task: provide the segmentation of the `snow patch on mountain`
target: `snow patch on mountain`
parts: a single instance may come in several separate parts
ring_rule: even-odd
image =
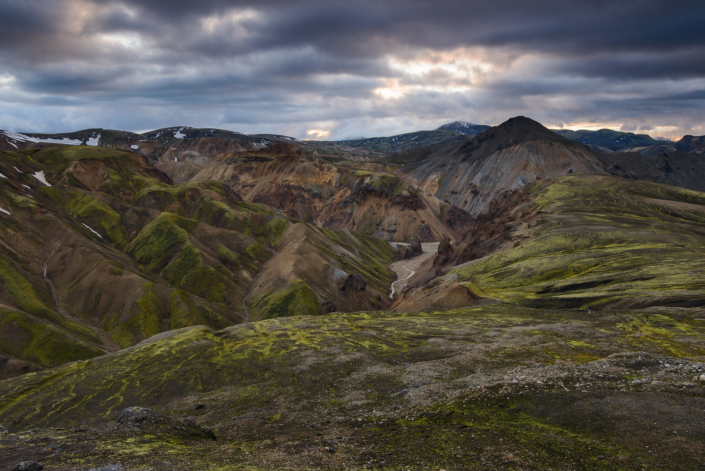
[[[33,176],[37,179],[43,183],[47,186],[51,187],[52,185],[48,183],[45,177],[44,171],[39,171],[33,174]]]

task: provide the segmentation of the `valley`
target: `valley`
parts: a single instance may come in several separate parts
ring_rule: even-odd
[[[633,134],[608,150],[604,134],[557,133],[526,117],[517,117],[493,127],[455,121],[436,130],[349,141],[302,141],[274,134],[252,135],[179,126],[141,133],[95,129],[56,135],[0,133],[0,469],[35,460],[49,470],[100,469],[313,469],[585,469],[700,469],[705,460],[703,408],[705,397],[705,168],[699,136],[689,136],[670,144]]]

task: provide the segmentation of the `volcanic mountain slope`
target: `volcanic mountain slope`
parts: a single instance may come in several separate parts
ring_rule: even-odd
[[[454,122],[448,123],[437,128],[437,130],[442,131],[451,131],[462,134],[468,136],[474,136],[490,128],[491,126],[475,124],[463,121],[456,121]]]
[[[247,301],[252,320],[288,316],[316,314],[337,311],[375,310],[386,309],[391,304],[388,294],[395,275],[388,266],[393,263],[396,251],[388,242],[346,230],[338,232],[317,228],[304,224],[296,224],[284,234],[282,238],[274,247],[276,254],[266,265],[258,277]]]
[[[627,148],[642,147],[646,147],[656,145],[666,145],[671,144],[667,141],[657,140],[646,134],[636,134],[629,132],[625,132],[608,129],[603,129],[596,131],[580,130],[576,131],[559,129],[555,129],[554,131],[562,136],[590,147],[594,150],[603,151],[604,148],[608,151],[619,151]]]
[[[549,179],[568,173],[589,173],[602,172],[602,164],[593,152],[583,146],[550,131],[538,123],[527,118],[517,117],[484,132],[472,139],[454,145],[448,144],[429,148],[426,155],[411,155],[411,162],[402,168],[403,177],[421,189],[475,216],[485,212],[491,203],[507,192],[540,179]]]
[[[158,216],[174,218],[174,224],[235,228],[257,236],[258,252],[277,253],[263,266],[244,301],[254,322],[222,328],[198,326],[163,332],[122,351],[0,381],[0,466],[9,468],[22,461],[39,460],[49,469],[65,471],[119,464],[128,469],[182,470],[214,467],[225,469],[403,469],[427,467],[431,469],[653,469],[696,470],[705,460],[705,266],[705,193],[602,174],[564,176],[519,187],[489,205],[495,214],[483,214],[455,245],[443,244],[431,277],[396,297],[397,312],[374,311],[302,315],[314,305],[313,294],[343,310],[367,296],[370,305],[390,278],[385,261],[392,258],[391,244],[347,231],[334,232],[285,219],[286,231],[275,230],[277,217],[259,223],[233,215],[237,208],[258,207],[240,200],[226,183],[207,181],[175,186],[135,175],[136,188],[121,187],[126,197],[99,199]],[[0,167],[10,187],[0,203],[19,213],[22,209],[10,200],[46,161],[39,152],[8,155]],[[164,271],[140,257],[140,235],[152,222],[125,226],[129,237],[122,264],[124,271],[151,266],[154,286],[164,286]],[[43,193],[68,190],[39,187],[34,195],[38,208],[21,213],[23,218],[42,217],[53,210]],[[15,249],[35,272],[42,259]],[[201,250],[212,238],[195,235],[189,242]],[[168,237],[151,232],[156,254]],[[108,257],[122,253],[93,238]],[[218,302],[191,295],[205,306],[217,310]],[[17,233],[21,223],[14,217],[6,226]],[[24,264],[8,255],[7,259],[20,273]],[[100,188],[120,194],[112,180]],[[26,165],[19,176],[10,172],[19,163]],[[41,287],[41,277],[21,274]],[[61,224],[70,225],[84,219],[67,217]],[[48,277],[57,270],[50,257]],[[56,182],[65,173],[47,173]]]
[[[213,160],[224,155],[245,150],[254,150],[276,142],[260,136],[250,136],[240,133],[215,129],[200,129],[181,126],[155,130],[142,134],[115,130],[95,129],[59,134],[16,133],[0,131],[0,149],[11,151],[59,145],[85,145],[132,151],[146,157],[175,181],[179,183],[185,182]]]
[[[499,301],[527,306],[591,309],[639,308],[655,306],[705,306],[705,281],[703,259],[705,252],[705,194],[671,186],[630,180],[604,175],[561,176],[556,182],[539,182],[526,189],[516,191],[495,206],[495,213],[483,215],[475,228],[459,239],[450,250],[438,255],[435,265],[409,281],[410,288],[395,304],[394,308],[402,311],[434,309],[436,304],[449,302],[447,296],[465,291],[471,303]]]
[[[680,151],[696,153],[701,155],[705,153],[705,136],[698,136],[686,135],[679,141],[673,144],[676,149]]]
[[[420,146],[427,146],[440,143],[465,140],[467,138],[461,133],[454,130],[440,129],[433,131],[421,131],[391,136],[367,138],[351,140],[322,142],[322,144],[331,145],[343,149],[347,148],[356,149],[366,149],[371,157],[380,157],[388,153],[400,151]]]
[[[643,150],[647,152],[631,152],[608,154],[598,154],[597,158],[601,161],[606,172],[610,174],[628,178],[668,184],[699,191],[705,191],[705,181],[702,177],[705,173],[705,160],[702,155],[695,153],[678,151],[666,152],[648,152],[648,148]]]
[[[196,324],[219,328],[245,321],[248,314],[243,304],[257,273],[275,253],[273,248],[288,231],[295,227],[281,212],[263,205],[244,202],[226,185],[212,181],[173,185],[169,177],[153,167],[145,158],[131,152],[84,146],[57,146],[16,152],[3,152],[0,156],[0,217],[3,223],[0,238],[0,281],[4,288],[0,293],[0,350],[6,357],[0,375],[7,376],[128,347],[163,331]],[[335,310],[357,310],[379,305],[375,297],[391,275],[385,265],[394,256],[392,246],[385,242],[383,251],[360,235],[360,242],[345,245],[360,261],[375,257],[375,272],[347,270],[353,277],[357,274],[366,284],[343,302],[335,303]],[[299,312],[313,315],[338,298],[329,295],[335,282],[325,272],[328,266],[338,266],[335,241],[330,240],[317,257],[308,280],[317,287],[325,285],[327,292],[306,290],[314,304]],[[287,290],[290,284],[302,285],[298,278],[290,278],[276,287]],[[328,284],[316,280],[317,272]],[[278,264],[279,269],[287,269],[286,263]]]
[[[256,152],[245,152],[218,159],[194,177],[193,181],[217,180],[232,186],[245,201],[263,203],[282,210],[288,215],[327,229],[337,230],[350,229],[385,240],[403,242],[415,237],[425,241],[439,240],[445,237],[455,237],[463,233],[472,220],[466,213],[421,192],[388,173],[365,171],[328,163],[317,158],[300,146],[276,144]]]

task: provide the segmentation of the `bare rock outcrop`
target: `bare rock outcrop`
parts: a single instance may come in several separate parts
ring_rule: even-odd
[[[402,257],[404,259],[409,259],[414,258],[422,254],[423,250],[421,245],[421,241],[417,238],[413,238],[409,246],[405,250]]]

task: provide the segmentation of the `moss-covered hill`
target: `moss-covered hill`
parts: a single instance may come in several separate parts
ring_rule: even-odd
[[[636,181],[601,175],[562,176],[554,183],[538,183],[531,188],[532,200],[527,204],[542,212],[536,221],[519,224],[506,236],[513,242],[489,257],[453,271],[468,288],[479,296],[525,305],[601,309],[612,307],[682,306],[705,306],[705,194],[671,186]]]
[[[4,289],[0,293],[0,353],[5,358],[0,377],[91,357],[130,346],[163,331],[200,324],[219,329],[241,322],[248,316],[244,302],[254,280],[293,221],[266,205],[243,202],[228,186],[216,181],[202,181],[177,185],[140,155],[128,151],[82,146],[69,146],[0,153],[0,281]],[[312,293],[308,313],[316,313],[327,298],[324,290],[316,288]],[[378,255],[359,243],[355,250],[363,259]],[[365,304],[350,303],[347,309],[367,307],[370,297],[364,294]],[[379,291],[382,279],[366,276]],[[325,268],[314,266],[314,273]]]
[[[21,457],[41,460],[51,470],[83,469],[118,462],[127,468],[190,469],[208,466],[214,469],[345,469],[356,468],[506,469],[525,470],[562,469],[697,469],[705,458],[703,415],[704,382],[698,378],[705,369],[704,325],[700,312],[677,309],[614,311],[595,313],[510,307],[498,305],[436,313],[395,313],[373,312],[273,319],[214,331],[201,327],[172,332],[118,353],[0,382],[0,422],[12,432],[0,439],[0,466],[10,466]],[[148,407],[176,421],[177,429],[148,423],[125,427],[115,423],[123,407]],[[179,421],[214,431],[218,440],[177,435]],[[63,452],[55,453],[48,445],[58,445]]]

